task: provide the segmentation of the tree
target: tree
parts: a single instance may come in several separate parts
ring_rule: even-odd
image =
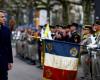
[[[50,10],[52,10],[53,6],[57,4],[59,4],[60,1],[61,6],[62,4],[63,10],[63,17],[62,15],[63,19],[63,23],[64,25],[68,24],[68,4],[67,0],[47,0],[47,2],[44,2],[44,0],[39,0],[36,2],[40,2],[42,6],[43,5],[44,5],[46,10],[47,10],[48,21],[50,22]],[[39,3],[36,5],[41,5]]]
[[[4,0],[0,0],[0,9],[3,9],[4,7]]]
[[[63,25],[69,24],[68,23],[68,19],[69,21],[68,16],[68,0],[57,0],[62,4],[63,10],[63,17],[62,15],[63,19]]]
[[[90,21],[91,17],[91,10],[92,12],[91,7],[91,1],[93,0],[82,0],[83,9],[84,13],[84,24],[91,24],[91,19]]]

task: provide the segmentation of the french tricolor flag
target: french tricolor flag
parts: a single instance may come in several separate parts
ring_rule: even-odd
[[[44,65],[43,76],[43,80],[76,80],[78,67],[78,57],[80,46],[76,44],[63,42],[59,41],[47,40],[45,40],[45,50]]]

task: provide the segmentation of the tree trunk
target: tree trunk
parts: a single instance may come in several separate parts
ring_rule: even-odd
[[[68,5],[66,1],[63,5],[63,25],[67,25],[68,23],[68,19],[69,21],[68,16]]]
[[[4,7],[4,0],[0,0],[0,9],[2,10]]]
[[[91,24],[91,19],[90,21],[91,17],[91,0],[83,0],[83,4],[84,16],[84,24]]]
[[[50,24],[50,0],[48,0],[47,5],[47,15],[48,21]]]

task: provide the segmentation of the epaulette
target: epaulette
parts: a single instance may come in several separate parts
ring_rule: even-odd
[[[87,37],[87,35],[83,35],[82,40],[86,39]]]
[[[100,34],[100,30],[99,32],[97,32],[96,31],[95,36],[98,36]]]

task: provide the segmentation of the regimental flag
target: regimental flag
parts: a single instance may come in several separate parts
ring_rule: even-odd
[[[78,67],[78,55],[80,48],[80,46],[76,44],[63,42],[59,41],[47,40],[45,40],[45,52],[44,65],[43,76],[43,80],[76,80],[77,73]]]

